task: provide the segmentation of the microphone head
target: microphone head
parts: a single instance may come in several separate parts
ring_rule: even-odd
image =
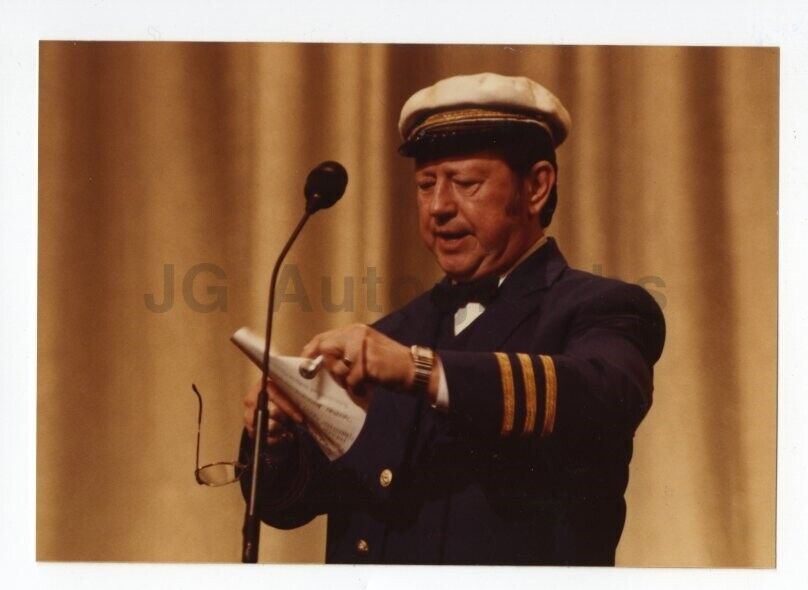
[[[347,185],[348,177],[345,168],[339,163],[332,161],[325,161],[312,170],[307,177],[304,189],[307,213],[312,214],[319,210],[331,207],[341,198]]]

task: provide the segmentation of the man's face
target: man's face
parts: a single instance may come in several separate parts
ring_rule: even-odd
[[[526,194],[530,191],[525,181],[520,179],[501,156],[492,152],[481,152],[470,155],[451,156],[433,160],[416,162],[415,176],[419,214],[419,226],[422,238],[443,270],[454,280],[467,281],[507,271],[542,233],[535,215],[531,215],[526,202]]]

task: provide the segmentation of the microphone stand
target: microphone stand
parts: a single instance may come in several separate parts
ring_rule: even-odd
[[[268,428],[268,392],[270,349],[274,311],[274,301],[277,278],[282,263],[295,240],[311,215],[319,210],[331,207],[341,198],[348,181],[347,173],[342,165],[333,161],[327,161],[322,163],[309,173],[304,188],[304,193],[306,200],[305,212],[281,252],[273,268],[271,277],[267,313],[265,343],[262,367],[262,381],[253,419],[254,433],[253,451],[250,468],[251,477],[249,494],[242,532],[243,536],[242,563],[257,563],[260,536],[261,514],[260,503],[262,496],[261,468],[266,444],[266,435]]]
[[[242,563],[257,563],[260,537],[260,502],[262,490],[260,485],[261,459],[266,443],[266,435],[268,424],[268,398],[267,387],[269,378],[270,342],[271,341],[274,300],[277,277],[282,263],[295,240],[310,216],[317,210],[312,203],[308,203],[304,214],[285,245],[274,266],[271,277],[268,305],[265,341],[262,369],[262,386],[258,396],[256,410],[254,416],[254,437],[251,467],[251,478],[249,498],[245,514],[243,531]]]

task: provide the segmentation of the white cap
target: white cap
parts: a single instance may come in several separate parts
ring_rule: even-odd
[[[404,104],[399,121],[399,132],[406,143],[427,132],[434,132],[447,127],[458,128],[483,125],[490,127],[499,123],[525,123],[542,126],[549,134],[554,147],[558,147],[567,137],[571,124],[571,117],[557,97],[541,85],[525,77],[512,77],[491,73],[483,73],[472,75],[456,76],[444,79],[413,94]]]

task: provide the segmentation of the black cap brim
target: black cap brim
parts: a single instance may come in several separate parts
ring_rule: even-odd
[[[547,130],[535,124],[511,123],[498,123],[444,126],[420,132],[397,148],[402,156],[420,159],[434,159],[456,155],[461,155],[491,150],[510,153],[521,152],[528,158],[534,153],[543,155],[544,159],[555,161],[555,153],[552,138]]]

